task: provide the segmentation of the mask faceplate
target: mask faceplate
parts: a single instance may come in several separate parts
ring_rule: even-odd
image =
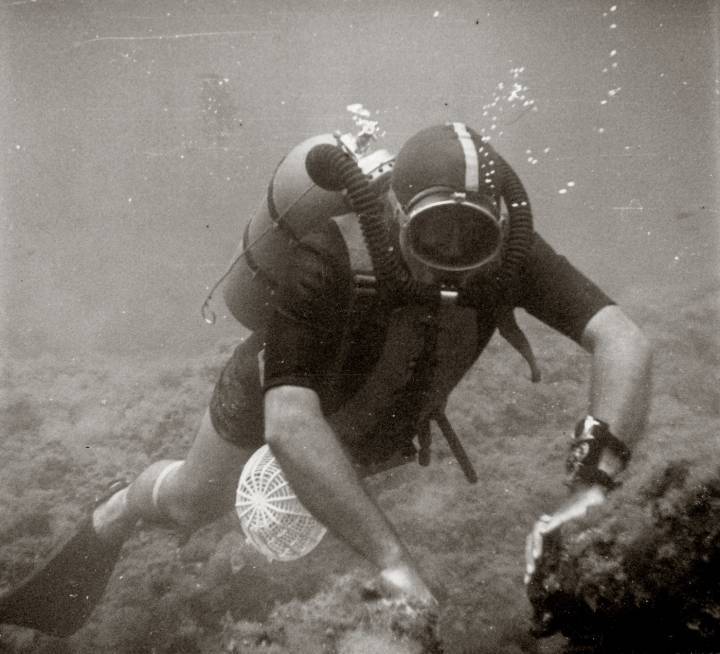
[[[459,287],[467,278],[500,261],[504,231],[497,204],[493,198],[459,192],[449,188],[436,188],[427,190],[412,200],[406,210],[394,199],[395,213],[400,229],[400,245],[403,256],[414,276],[423,282],[439,282]]]

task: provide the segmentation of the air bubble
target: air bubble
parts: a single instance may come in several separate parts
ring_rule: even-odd
[[[558,192],[560,194],[565,194],[567,193],[567,189],[565,188],[561,189],[559,189]]]
[[[575,181],[568,181],[566,185],[568,186],[566,187],[574,187],[575,185]]]

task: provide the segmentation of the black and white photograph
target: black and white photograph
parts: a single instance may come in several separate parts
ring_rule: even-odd
[[[701,0],[0,0],[0,654],[720,654],[720,3]]]

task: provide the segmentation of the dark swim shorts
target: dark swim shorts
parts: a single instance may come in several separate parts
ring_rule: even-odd
[[[213,426],[220,436],[226,440],[245,449],[255,450],[264,444],[263,392],[261,385],[258,356],[261,346],[258,339],[251,337],[241,342],[236,348],[223,369],[217,382],[210,403],[210,415]]]

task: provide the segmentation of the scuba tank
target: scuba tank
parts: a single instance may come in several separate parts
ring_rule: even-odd
[[[319,186],[309,173],[307,162],[309,153],[319,146],[328,147],[361,171],[363,180],[367,182],[372,200],[382,197],[389,185],[394,158],[387,150],[380,149],[367,154],[363,151],[358,152],[355,140],[350,135],[325,134],[306,139],[290,151],[278,165],[269,184],[266,196],[258,210],[248,223],[228,270],[223,277],[225,281],[223,292],[225,302],[232,315],[249,330],[262,328],[271,312],[273,296],[278,284],[275,273],[290,255],[293,244],[334,217],[353,212],[352,193],[342,193],[342,187],[331,179],[325,182],[337,187],[331,190]],[[369,209],[374,212],[381,211],[380,207],[374,206]],[[324,162],[317,162],[322,169],[326,167]]]

